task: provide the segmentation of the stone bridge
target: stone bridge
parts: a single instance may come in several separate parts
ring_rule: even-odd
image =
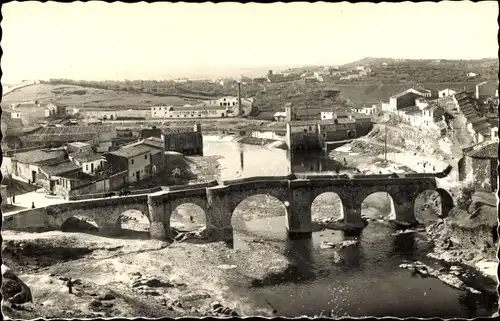
[[[442,209],[442,216],[446,216],[454,205],[454,201],[448,192],[439,188],[435,174],[379,175],[306,175],[299,176],[299,174],[281,177],[255,177],[221,182],[215,186],[187,186],[181,190],[173,189],[150,194],[127,196],[119,198],[97,199],[64,203],[25,211],[4,218],[4,229],[32,229],[39,230],[60,228],[66,219],[80,215],[92,218],[102,231],[116,233],[120,226],[120,217],[123,212],[133,209],[142,212],[149,219],[151,237],[157,239],[171,239],[170,219],[172,212],[180,205],[188,203],[196,204],[205,211],[207,232],[216,240],[232,240],[233,232],[231,218],[236,208],[243,200],[255,195],[262,194],[274,197],[285,205],[287,230],[290,236],[312,233],[311,206],[316,197],[324,193],[331,192],[336,193],[342,202],[344,223],[353,227],[362,226],[361,204],[371,193],[386,192],[392,197],[395,213],[395,221],[403,223],[416,223],[414,212],[415,200],[419,194],[427,190],[437,191],[441,197]]]

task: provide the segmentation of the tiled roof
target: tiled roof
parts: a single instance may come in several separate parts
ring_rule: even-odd
[[[486,122],[479,122],[475,124],[473,124],[473,127],[476,132],[482,132],[486,129],[490,130],[491,126],[488,122],[484,121]]]
[[[90,162],[102,159],[103,156],[100,154],[92,152],[87,152],[85,153],[80,153],[72,154],[71,156],[76,160],[83,162]]]
[[[64,174],[69,172],[76,171],[80,169],[80,167],[68,160],[59,163],[51,166],[41,166],[41,170],[47,174],[52,176],[56,176]]]
[[[109,153],[120,157],[129,158],[141,155],[150,152],[150,146],[140,145],[138,146],[132,146],[120,148],[120,149],[116,151],[110,152]]]
[[[418,95],[412,92],[404,91],[403,92],[396,94],[390,97],[393,98],[397,98],[407,95],[411,94],[412,95]]]
[[[162,149],[163,147],[164,141],[159,138],[154,137],[150,137],[150,138],[144,140],[144,144],[148,146],[150,146],[157,149]]]
[[[474,158],[494,158],[494,159],[498,158],[498,151],[499,143],[497,142],[493,142],[491,143],[475,150],[470,151],[467,155],[468,156]]]
[[[488,122],[494,127],[498,127],[499,125],[499,120],[497,119],[488,119]]]
[[[417,106],[417,109],[412,109],[408,111],[404,112],[408,115],[413,115],[420,114],[420,115],[422,114],[420,109]]]
[[[194,131],[194,129],[189,127],[184,127],[186,128],[166,128],[162,129],[162,134],[165,135],[173,134],[186,133],[193,133]]]
[[[397,111],[401,111],[406,113],[416,111],[420,111],[420,108],[417,106],[411,106],[403,108],[402,108]]]
[[[72,142],[81,141],[90,141],[97,137],[98,133],[84,133],[80,134],[73,134],[53,135],[55,136],[49,135],[44,135],[34,134],[20,137],[21,141],[26,142],[50,141]]]
[[[40,162],[58,158],[63,157],[66,153],[62,150],[54,150],[50,151],[36,150],[15,154],[15,159],[19,162],[27,164],[35,164]]]

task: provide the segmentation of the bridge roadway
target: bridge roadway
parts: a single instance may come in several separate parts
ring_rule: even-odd
[[[270,177],[255,177],[224,181],[215,186],[187,186],[180,190],[175,188],[150,194],[135,195],[118,198],[104,198],[69,202],[23,211],[4,218],[4,229],[17,230],[50,230],[59,229],[68,218],[75,216],[85,216],[94,220],[104,234],[119,233],[121,214],[128,210],[138,210],[148,217],[150,224],[150,236],[155,239],[171,239],[170,218],[172,213],[180,204],[193,203],[201,207],[206,215],[206,235],[213,240],[232,240],[233,232],[231,221],[233,212],[242,201],[251,196],[261,194],[272,196],[281,201],[286,209],[286,227],[290,236],[303,235],[310,235],[312,228],[311,206],[316,197],[327,192],[335,192],[342,200],[344,224],[351,227],[362,227],[361,206],[364,199],[374,192],[386,192],[392,197],[395,213],[395,221],[403,223],[416,223],[414,212],[414,203],[417,196],[427,190],[435,190],[441,195],[442,217],[446,216],[454,205],[454,201],[448,192],[438,187],[437,174],[377,175],[323,175],[319,174],[293,175],[288,176]]]

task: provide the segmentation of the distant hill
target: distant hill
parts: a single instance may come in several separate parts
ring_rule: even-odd
[[[498,65],[498,58],[487,58],[471,60],[460,60],[438,59],[404,59],[382,58],[367,57],[356,61],[341,65],[341,67],[348,68],[359,66],[378,66],[383,64],[414,65],[434,65],[453,66],[465,68],[482,68],[490,66]]]

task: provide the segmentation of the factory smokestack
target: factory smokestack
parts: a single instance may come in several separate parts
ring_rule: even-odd
[[[239,116],[241,112],[242,105],[241,98],[241,83],[239,80],[237,83],[237,90],[238,102],[235,114],[237,115],[235,116]]]

